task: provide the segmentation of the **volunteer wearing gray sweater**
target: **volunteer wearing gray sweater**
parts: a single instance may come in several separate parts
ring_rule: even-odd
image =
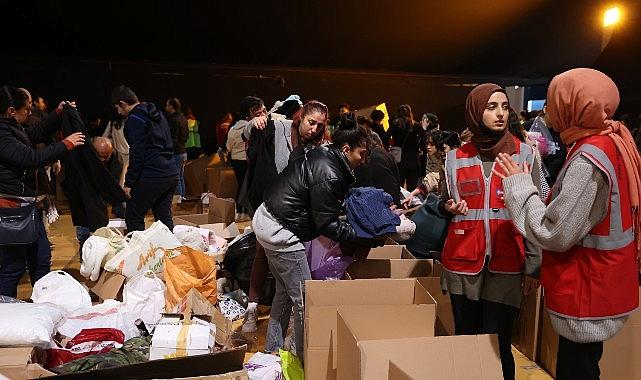
[[[551,127],[561,134],[561,138],[566,145],[573,146],[553,188],[547,205],[541,201],[528,173],[530,168],[517,165],[508,157],[499,155],[496,174],[504,176],[505,200],[519,232],[544,249],[541,276],[546,305],[554,328],[560,335],[557,359],[557,379],[599,379],[600,372],[598,364],[603,352],[603,341],[613,337],[623,326],[629,314],[638,307],[638,270],[637,259],[639,252],[639,198],[641,190],[641,159],[628,130],[622,123],[613,121],[612,117],[619,103],[618,89],[612,80],[600,72],[590,69],[574,69],[559,75],[553,79],[548,89],[547,110]]]
[[[449,152],[446,157],[445,174],[447,186],[441,199],[441,207],[452,215],[442,256],[442,262],[445,269],[441,278],[441,287],[450,293],[456,334],[498,334],[500,353],[504,379],[515,379],[515,365],[511,350],[512,327],[519,310],[523,293],[527,294],[538,288],[538,270],[540,263],[540,250],[525,247],[524,238],[516,231],[503,201],[501,178],[492,174],[493,162],[498,153],[508,153],[521,163],[526,162],[531,165],[534,161],[533,151],[528,145],[521,143],[507,131],[509,101],[504,90],[496,84],[482,84],[471,91],[466,100],[466,123],[473,136],[471,142]],[[538,179],[538,171],[532,177]]]

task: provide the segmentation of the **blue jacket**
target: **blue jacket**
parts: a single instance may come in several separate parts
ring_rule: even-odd
[[[371,238],[391,233],[396,233],[396,226],[400,225],[400,217],[392,212],[389,207],[393,200],[391,196],[382,190],[369,187],[357,187],[350,190],[345,200],[346,204],[347,216],[348,221],[359,238]]]
[[[135,186],[139,180],[146,178],[161,178],[174,177],[178,175],[174,160],[174,153],[171,134],[167,120],[152,103],[141,103],[132,109],[125,121],[124,131],[126,139],[130,147],[130,152],[129,166],[126,174],[125,185],[130,188]]]

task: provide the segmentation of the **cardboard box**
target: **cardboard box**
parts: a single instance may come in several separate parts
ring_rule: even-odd
[[[37,349],[33,347],[0,347],[0,375],[4,376],[10,379],[33,379],[55,375],[54,373],[47,370],[37,363],[45,362],[45,351]]]
[[[243,370],[231,372],[225,374],[194,377],[182,378],[176,378],[182,380],[250,380],[248,373],[244,368]]]
[[[305,376],[307,380],[336,378],[337,353],[337,311],[339,307],[356,305],[434,305],[435,301],[423,287],[414,279],[366,279],[347,281],[305,281]]]
[[[236,212],[236,206],[235,202],[233,198],[220,198],[210,194],[209,199],[209,217],[208,219],[209,223],[221,223],[230,224],[235,222]]]
[[[103,270],[102,271],[98,279],[95,281],[86,280],[86,285],[90,291],[97,295],[101,300],[112,299],[122,301],[123,299],[122,294],[125,282],[126,282],[126,277],[120,274]]]
[[[641,380],[641,346],[641,312],[638,310],[630,316],[622,329],[612,338],[604,343],[604,349],[602,358],[599,364],[601,371],[601,380],[616,380],[620,379]],[[541,338],[539,359],[542,366],[554,377],[556,376],[556,368],[559,336],[553,329],[548,311],[542,306]],[[641,293],[639,297],[641,303]]]
[[[437,315],[435,327],[435,336],[449,336],[455,334],[455,328],[453,314],[451,304],[451,300],[449,294],[443,294],[440,283],[440,277],[425,277],[416,279],[430,294],[437,303]]]
[[[207,315],[203,316],[192,316],[191,319],[183,319],[181,314],[172,314],[163,316],[155,328],[150,351],[150,360],[164,359],[189,356],[200,355],[210,353],[215,344],[215,326],[211,321],[211,317]]]
[[[367,259],[415,259],[415,257],[408,251],[404,245],[393,244],[395,245],[386,245],[382,247],[372,248],[368,254]]]
[[[202,214],[197,214],[185,215],[177,216],[173,217],[174,225],[185,225],[197,227],[201,225],[209,223],[209,213],[204,213]]]
[[[238,182],[232,167],[220,166],[218,167],[213,167],[207,168],[208,191],[220,198],[235,198],[238,190]]]
[[[235,223],[228,224],[222,223],[216,223],[212,224],[204,224],[199,227],[212,230],[216,236],[229,240],[231,240],[237,237],[241,234],[238,227]]]
[[[541,323],[542,289],[540,288],[523,298],[518,317],[514,324],[512,339],[512,344],[522,353],[532,361],[538,361],[539,347],[541,332]]]
[[[337,335],[337,379],[356,379],[360,378],[367,379],[371,377],[364,377],[361,371],[365,363],[365,359],[361,358],[359,346],[363,341],[387,339],[402,339],[420,337],[434,337],[434,323],[436,316],[435,305],[398,305],[388,306],[378,305],[376,306],[353,306],[339,307],[338,312]]]
[[[224,347],[232,347],[233,321],[227,318],[212,304],[206,299],[195,289],[191,289],[176,306],[176,308],[171,312],[185,314],[191,312],[197,315],[209,315],[215,326],[215,342]]]
[[[206,191],[207,187],[207,174],[206,170],[211,160],[209,157],[203,157],[198,159],[187,161],[184,168],[184,176],[186,189],[186,193],[192,196],[199,196]]]
[[[356,261],[349,266],[346,271],[346,279],[401,278],[426,277],[432,275],[433,271],[433,260],[427,259],[368,259],[363,262]]]
[[[384,379],[395,380],[418,379],[443,380],[466,380],[471,379],[494,380],[503,378],[498,345],[498,339],[496,335],[472,335],[468,336],[436,337],[382,340],[368,340],[360,343],[360,360],[364,365],[360,368],[361,375],[360,379]]]

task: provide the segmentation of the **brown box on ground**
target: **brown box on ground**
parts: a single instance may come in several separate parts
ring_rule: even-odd
[[[437,315],[435,329],[435,336],[449,336],[455,334],[454,320],[451,306],[451,302],[449,294],[443,294],[440,283],[440,277],[424,277],[416,279],[430,294],[437,303]]]
[[[233,170],[231,167],[221,166],[217,167],[213,167],[207,168],[208,191],[221,198],[235,198],[238,190],[238,183]]]
[[[376,306],[353,306],[339,307],[338,311],[337,332],[337,379],[370,379],[360,372],[365,364],[365,359],[361,360],[361,355],[359,347],[362,342],[372,340],[397,339],[403,339],[421,337],[434,337],[435,305],[378,305]],[[402,322],[398,320],[402,317]]]
[[[210,161],[210,157],[202,157],[195,160],[187,161],[184,168],[184,176],[186,189],[186,193],[192,196],[199,196],[204,192],[206,192],[207,186],[206,177],[206,170]]]
[[[522,301],[518,319],[515,321],[512,336],[512,344],[522,353],[532,361],[538,361],[539,346],[541,334],[541,307],[542,289],[540,288],[524,297]]]
[[[224,223],[216,223],[212,224],[203,224],[199,227],[212,230],[216,236],[226,239],[230,240],[235,238],[241,234],[236,224],[232,223],[228,225]]]
[[[408,251],[404,245],[392,244],[394,245],[386,245],[382,247],[372,248],[368,254],[367,259],[415,259],[415,257]]]
[[[604,343],[603,357],[599,363],[602,380],[617,380],[621,379],[632,380],[641,380],[641,346],[641,313],[638,309],[627,320],[624,327],[612,338]],[[540,363],[552,376],[556,378],[556,367],[559,336],[553,329],[548,311],[542,305],[542,326],[540,350]],[[641,301],[641,292],[639,296]]]
[[[361,368],[361,379],[401,380],[416,379],[445,380],[464,380],[473,379],[490,380],[503,379],[498,347],[498,340],[496,335],[472,335],[468,336],[434,337],[364,341],[360,343],[360,355],[364,364]]]
[[[305,376],[307,380],[322,379],[336,379],[336,372],[337,311],[340,306],[363,305],[434,305],[435,301],[421,285],[414,279],[365,279],[367,280],[337,281],[305,281]]]
[[[209,216],[208,212],[203,214],[196,214],[176,216],[173,217],[174,225],[185,225],[197,227],[201,225],[209,223]]]
[[[112,299],[122,301],[122,294],[125,282],[126,282],[126,277],[120,274],[103,270],[98,279],[95,281],[86,280],[86,285],[90,291],[97,295],[101,300]]]
[[[209,223],[224,223],[229,224],[235,222],[236,210],[236,205],[233,197],[228,199],[226,198],[220,198],[210,194],[209,201]]]

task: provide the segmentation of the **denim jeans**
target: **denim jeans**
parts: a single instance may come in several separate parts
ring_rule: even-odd
[[[276,252],[265,248],[265,253],[267,257],[269,266],[276,282],[276,293],[272,305],[268,326],[265,351],[274,352],[283,347],[289,324],[292,307],[294,311],[294,338],[296,354],[302,361],[304,352],[304,321],[303,298],[304,280],[312,280],[305,250],[289,252]]]
[[[182,154],[178,154],[174,155],[175,162],[178,173],[178,183],[176,189],[175,194],[179,194],[181,197],[185,197],[186,191],[184,177],[184,165],[187,158],[187,152]]]
[[[51,251],[42,219],[41,213],[37,213],[37,218],[38,240],[33,243],[25,245],[20,245],[0,246],[0,295],[16,298],[17,292],[17,288],[23,275],[28,267],[30,279],[32,285],[41,278],[50,272],[51,262]]]

